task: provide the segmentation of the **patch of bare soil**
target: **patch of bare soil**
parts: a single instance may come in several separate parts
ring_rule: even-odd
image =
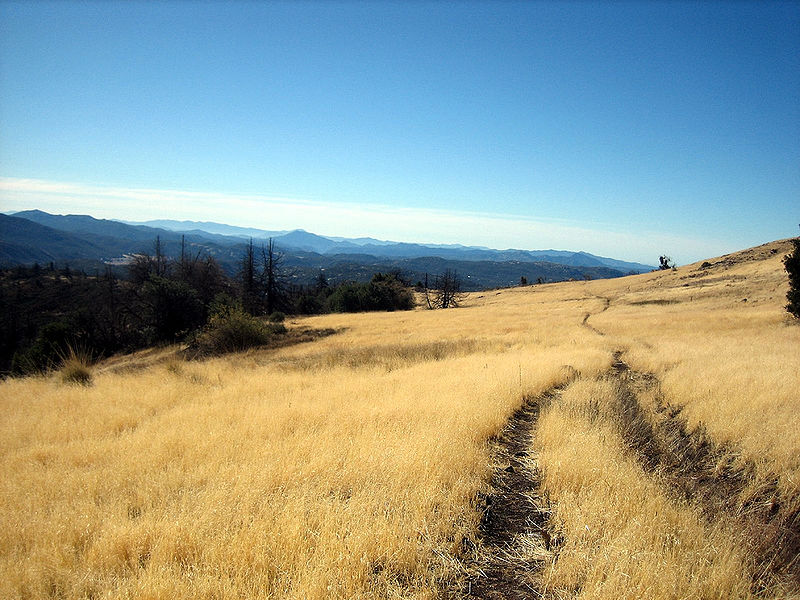
[[[800,501],[796,498],[789,502],[781,499],[777,486],[777,477],[770,478],[758,477],[763,483],[753,492],[753,482],[757,480],[755,464],[742,460],[735,448],[714,443],[702,427],[689,431],[680,409],[666,404],[658,389],[660,382],[652,375],[631,370],[618,351],[615,355],[611,376],[619,383],[617,392],[619,424],[624,439],[645,470],[654,475],[678,497],[697,504],[710,523],[722,518],[729,519],[741,532],[753,558],[753,592],[757,594],[790,588],[800,593]],[[649,414],[639,401],[639,394],[645,390],[655,390],[657,401],[654,413]]]
[[[484,512],[480,527],[480,543],[471,562],[465,565],[469,575],[462,591],[468,598],[517,600],[542,597],[539,587],[539,573],[545,561],[551,560],[559,544],[556,535],[548,531],[548,522],[551,511],[549,500],[540,494],[541,474],[535,466],[535,457],[531,455],[533,434],[541,406],[560,393],[564,386],[559,386],[536,398],[529,399],[511,418],[497,439],[494,458],[496,466],[491,494],[481,499]]]

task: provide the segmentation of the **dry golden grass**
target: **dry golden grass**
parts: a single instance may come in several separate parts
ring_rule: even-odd
[[[672,405],[682,407],[690,428],[703,425],[717,442],[735,444],[743,458],[756,464],[765,479],[777,474],[785,498],[798,498],[800,492],[800,329],[783,310],[788,283],[781,261],[790,248],[787,243],[773,243],[734,256],[710,269],[701,269],[699,263],[670,272],[644,276],[628,288],[602,290],[613,300],[609,310],[592,318],[592,323],[627,347],[626,359],[634,368],[655,373],[661,381],[666,400]],[[654,298],[672,300],[673,305],[635,305],[636,299]]]
[[[459,574],[453,559],[464,536],[475,537],[478,516],[472,501],[490,472],[487,439],[494,435],[526,394],[536,394],[570,376],[565,364],[592,374],[608,366],[607,352],[571,342],[590,335],[572,320],[541,327],[512,314],[499,335],[478,320],[477,309],[450,312],[336,316],[311,320],[350,328],[341,335],[275,352],[253,352],[197,364],[147,358],[148,368],[98,373],[91,388],[64,387],[57,379],[28,379],[3,382],[0,463],[3,469],[1,518],[6,525],[0,538],[0,597],[281,597],[289,598],[430,597]],[[526,334],[551,336],[554,347],[522,343]],[[388,345],[387,332],[403,332]]]
[[[717,526],[708,526],[692,507],[669,498],[632,458],[626,455],[613,416],[616,391],[612,382],[586,379],[573,384],[542,415],[537,433],[538,464],[545,474],[544,486],[558,506],[553,521],[566,540],[557,558],[544,573],[544,588],[557,598],[639,599],[643,598],[676,599],[749,598],[749,583],[742,549],[730,533]]]
[[[566,536],[565,546],[545,578],[555,596],[582,592],[584,597],[745,597],[749,573],[733,533],[701,521],[695,507],[673,501],[625,452],[607,419],[587,420],[583,405],[603,398],[605,383],[598,380],[619,348],[633,367],[658,374],[669,402],[683,406],[691,426],[703,422],[714,439],[733,442],[745,458],[778,475],[786,498],[797,498],[799,441],[797,410],[799,328],[785,323],[780,253],[762,260],[715,267],[700,277],[695,267],[610,281],[564,283],[474,294],[458,310],[324,316],[297,320],[286,326],[341,331],[308,343],[197,362],[179,361],[174,348],[116,359],[94,369],[92,387],[64,385],[55,377],[0,382],[0,598],[433,598],[461,578],[462,539],[477,540],[476,493],[485,490],[491,474],[491,439],[523,400],[569,379],[576,368],[583,376],[543,418],[537,443],[548,491],[558,500],[557,519]]]

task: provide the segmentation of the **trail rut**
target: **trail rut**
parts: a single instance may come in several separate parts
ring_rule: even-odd
[[[525,404],[515,412],[499,436],[494,458],[497,465],[492,483],[492,493],[483,499],[484,512],[480,528],[480,546],[473,565],[469,566],[470,575],[463,590],[468,598],[517,600],[542,597],[538,580],[538,573],[545,561],[550,560],[560,541],[551,535],[547,528],[550,512],[549,500],[540,494],[540,474],[535,465],[535,456],[531,455],[533,434],[541,406],[560,393],[567,384],[553,388],[539,397],[526,400]]]
[[[600,314],[604,312],[610,308],[611,302],[610,298],[601,296],[597,296],[596,298],[604,301],[604,305],[602,309],[594,313],[589,312],[585,313],[581,323],[582,326],[588,329],[594,333],[600,336],[605,336],[604,332],[596,328],[588,322],[589,318],[595,315]]]
[[[675,495],[698,505],[709,522],[726,519],[741,531],[754,559],[753,572],[753,592],[758,593],[788,585],[800,590],[800,505],[783,506],[777,487],[777,477],[757,477],[755,464],[741,460],[735,448],[714,443],[702,427],[689,432],[680,408],[667,405],[661,394],[658,381],[653,375],[634,371],[622,359],[622,353],[618,351],[614,356],[611,376],[618,382],[617,403],[619,424],[624,440],[645,470],[656,477]],[[657,400],[655,414],[649,418],[639,399],[640,394],[645,390],[655,391]],[[757,478],[764,483],[754,492],[747,490]]]

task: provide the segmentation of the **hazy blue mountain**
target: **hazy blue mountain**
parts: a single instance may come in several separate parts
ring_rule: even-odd
[[[130,241],[125,242],[111,237],[99,236],[92,234],[75,234],[46,226],[22,217],[0,214],[0,264],[7,265],[57,262],[61,264],[66,261],[100,261],[118,256],[132,245]]]
[[[350,279],[367,280],[377,271],[400,270],[410,281],[423,280],[426,273],[433,276],[447,268],[459,270],[468,289],[515,285],[523,275],[529,282],[589,277],[596,278],[616,277],[635,271],[652,270],[649,266],[596,256],[583,252],[556,251],[496,250],[455,245],[431,245],[384,242],[361,237],[358,244],[345,238],[337,240],[300,230],[283,233],[256,230],[265,233],[280,233],[272,236],[283,255],[289,278],[296,284],[312,283],[321,271],[334,283]],[[156,236],[160,237],[162,252],[169,257],[178,257],[182,250],[192,256],[213,256],[230,275],[235,275],[239,269],[249,236],[224,235],[197,228],[179,231],[94,218],[83,215],[53,215],[37,210],[17,213],[13,216],[0,215],[0,262],[5,265],[56,262],[90,270],[124,262],[124,256],[142,252],[153,253]],[[252,236],[258,249],[266,238]],[[202,223],[185,222],[185,227],[206,226]]]
[[[458,244],[419,244],[388,241],[366,237],[354,238],[323,236],[307,232],[301,229],[288,232],[236,227],[212,222],[178,221],[161,220],[140,223],[151,226],[162,226],[166,229],[199,235],[202,231],[212,234],[229,235],[258,240],[272,237],[279,246],[287,250],[292,249],[331,255],[342,254],[362,254],[386,258],[417,258],[433,256],[454,260],[503,262],[512,261],[529,262],[544,261],[573,266],[592,267],[608,267],[628,273],[633,272],[649,272],[655,266],[597,256],[584,252],[556,250],[522,250],[516,249],[496,250],[481,246],[466,246]],[[215,239],[219,244],[226,241]]]
[[[214,240],[208,240],[209,233],[202,237],[143,226],[135,226],[112,220],[98,219],[85,215],[54,215],[38,210],[16,212],[13,217],[37,224],[59,232],[72,234],[72,238],[88,242],[95,248],[95,252],[89,255],[68,244],[55,246],[57,262],[66,262],[78,259],[93,260],[102,262],[121,259],[125,255],[144,252],[153,254],[156,237],[160,238],[163,252],[168,256],[178,256],[184,243],[184,250],[191,255],[204,254],[211,255],[230,271],[240,259],[242,251],[237,246],[244,246],[243,240],[226,236],[214,236]],[[35,229],[29,239],[29,245],[52,249],[51,235]]]
[[[97,235],[111,236],[130,240],[145,241],[154,239],[153,228],[141,227],[135,227],[116,221],[101,219],[97,219],[87,215],[54,215],[38,210],[15,212],[14,217],[23,218],[48,227],[73,233],[87,233]]]
[[[172,231],[198,234],[201,232],[226,236],[230,236],[259,239],[279,236],[288,233],[287,231],[272,231],[259,229],[234,226],[212,222],[181,221],[173,220],[153,220],[149,221],[141,222],[122,221],[130,225],[139,225],[160,228]]]
[[[338,242],[345,242],[357,246],[361,246],[369,244],[376,245],[390,245],[396,243],[391,241],[379,240],[367,237],[355,238],[349,238],[333,236],[325,236],[329,239]]]
[[[280,236],[273,237],[276,244],[284,248],[287,248],[320,253],[320,254],[329,252],[337,247],[340,243],[318,235],[301,230],[295,230]]]

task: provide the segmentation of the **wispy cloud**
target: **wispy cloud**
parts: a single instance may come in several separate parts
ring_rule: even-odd
[[[282,197],[143,188],[130,188],[5,177],[0,179],[0,208],[5,212],[36,208],[56,214],[89,214],[96,217],[140,221],[154,219],[204,220],[273,230],[302,228],[319,234],[351,237],[368,236],[399,241],[480,245],[496,248],[555,249],[582,250],[611,257],[655,263],[660,253],[669,252],[679,261],[688,262],[734,250],[719,242],[644,231],[630,232],[618,231],[608,225],[579,223],[566,220],[547,220],[515,215],[388,206],[384,205],[336,203]]]

